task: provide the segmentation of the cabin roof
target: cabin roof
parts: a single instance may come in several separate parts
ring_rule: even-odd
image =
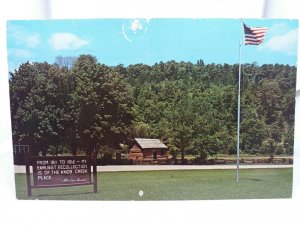
[[[148,149],[152,148],[161,149],[167,149],[168,147],[158,139],[151,139],[139,138],[135,138],[136,143],[143,149]]]

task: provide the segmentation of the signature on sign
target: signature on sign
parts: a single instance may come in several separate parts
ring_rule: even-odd
[[[69,183],[84,182],[88,182],[87,179],[75,178],[65,178],[60,182],[65,183]]]

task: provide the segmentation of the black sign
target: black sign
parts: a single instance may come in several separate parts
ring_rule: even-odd
[[[29,157],[26,153],[26,175],[28,196],[30,197],[32,194],[31,188],[35,188],[60,187],[72,186],[85,185],[93,184],[94,188],[94,193],[98,192],[97,191],[97,172],[96,157],[96,153],[94,153],[90,156],[57,156]],[[33,186],[31,182],[30,166],[32,166],[33,176]],[[93,177],[91,171],[91,167],[93,167]]]
[[[91,158],[86,156],[79,156],[77,157],[38,157],[32,159],[33,172],[33,176],[34,186],[40,187],[43,186],[66,186],[70,185],[91,184]]]

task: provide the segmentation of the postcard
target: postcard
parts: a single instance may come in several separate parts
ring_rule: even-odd
[[[117,19],[51,20],[12,20],[7,22],[7,41],[13,149],[15,171],[16,195],[18,199],[73,200],[176,200],[255,199],[292,198],[295,108],[298,38],[298,21],[283,19],[165,19],[121,18]]]

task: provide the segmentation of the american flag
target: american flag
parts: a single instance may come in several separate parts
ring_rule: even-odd
[[[258,45],[263,42],[268,28],[264,27],[249,27],[244,24],[245,41],[245,45]]]

